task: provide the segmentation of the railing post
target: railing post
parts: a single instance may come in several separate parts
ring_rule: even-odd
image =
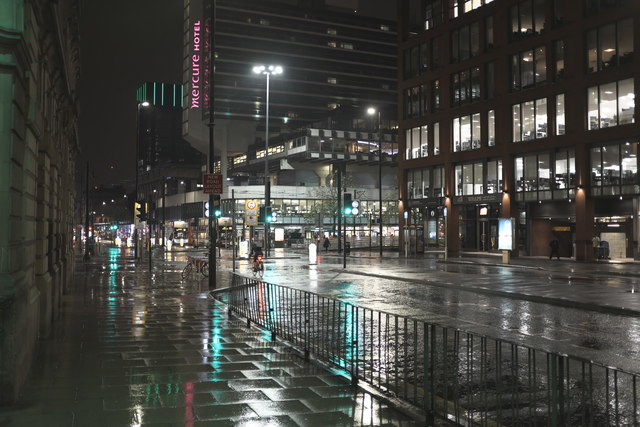
[[[304,322],[304,337],[305,335],[304,344],[304,357],[307,362],[310,358],[309,339],[310,310],[310,305],[309,301],[310,295],[308,292],[304,292],[305,297]]]
[[[423,323],[424,332],[423,330],[424,350],[424,373],[423,377],[424,397],[424,402],[426,417],[426,425],[433,425],[434,421],[434,409],[433,405],[434,401],[431,393],[432,379],[432,375],[431,344],[430,346],[431,335],[435,332],[432,330],[430,334],[429,328],[433,328],[433,326]]]
[[[551,424],[553,427],[557,427],[561,424],[559,422],[558,405],[559,399],[558,384],[559,380],[558,373],[558,358],[560,357],[554,354],[549,354],[549,358],[551,363],[550,369],[550,373],[551,397],[550,395],[551,400],[550,404],[551,410]]]

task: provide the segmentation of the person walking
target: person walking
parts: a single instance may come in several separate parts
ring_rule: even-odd
[[[592,243],[594,255],[594,259],[597,260],[601,257],[599,255],[600,249],[600,239],[596,234],[592,239]]]
[[[330,241],[328,237],[325,237],[325,239],[323,243],[323,246],[325,250],[327,253],[330,246]]]
[[[551,260],[555,254],[558,260],[560,259],[559,250],[559,242],[557,239],[553,239],[550,243],[549,245],[551,250],[550,249],[550,254],[549,259]]]

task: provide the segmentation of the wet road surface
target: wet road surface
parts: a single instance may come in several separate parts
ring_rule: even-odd
[[[635,266],[628,268],[627,275],[617,266],[570,265],[559,263],[527,268],[501,267],[472,264],[444,264],[435,260],[408,260],[392,258],[381,261],[375,257],[349,257],[346,271],[342,269],[342,257],[335,254],[321,255],[319,266],[309,266],[305,255],[276,251],[266,262],[265,281],[330,296],[371,309],[389,312],[535,347],[548,351],[572,355],[631,372],[640,372],[640,311],[635,311],[640,298],[640,278],[634,275]],[[239,274],[251,276],[245,260],[238,263]],[[223,253],[222,268],[231,268],[231,260]]]

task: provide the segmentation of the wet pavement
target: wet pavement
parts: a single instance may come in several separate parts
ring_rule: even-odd
[[[344,376],[306,361],[295,351],[256,328],[247,328],[246,322],[228,316],[225,307],[208,296],[207,279],[194,275],[184,280],[179,277],[187,253],[177,252],[169,254],[167,262],[156,258],[152,273],[143,261],[137,268],[129,254],[114,248],[106,248],[88,263],[78,262],[76,281],[64,299],[60,318],[55,323],[51,336],[41,340],[31,375],[19,401],[11,407],[0,409],[0,426],[244,426],[341,426],[361,425],[410,426],[418,423],[364,390],[351,386]],[[223,259],[217,279],[218,286],[227,286],[231,275],[225,270],[229,260]]]

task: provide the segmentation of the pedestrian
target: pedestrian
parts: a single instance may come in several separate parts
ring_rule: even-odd
[[[323,245],[324,248],[327,253],[330,246],[330,241],[328,237],[325,237],[325,239]]]
[[[596,235],[592,238],[592,242],[594,257],[595,260],[599,259],[600,245],[600,238]]]
[[[551,260],[554,255],[556,256],[558,260],[560,259],[559,252],[559,242],[557,239],[553,239],[550,243],[549,245],[551,250],[550,253],[549,259]]]

